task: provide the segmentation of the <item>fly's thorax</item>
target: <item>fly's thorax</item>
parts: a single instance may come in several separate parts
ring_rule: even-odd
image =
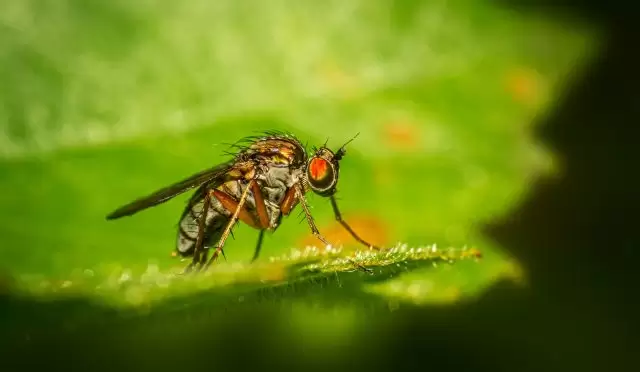
[[[289,167],[293,166],[298,167],[306,161],[306,152],[303,146],[294,136],[282,136],[272,136],[259,139],[248,147],[245,151],[245,156],[254,159],[263,164],[271,166]]]
[[[302,167],[268,167],[259,177],[259,179],[263,180],[266,186],[272,187],[278,185],[284,185],[285,188],[289,188],[300,181],[304,174]]]
[[[304,180],[304,166],[292,167],[287,168],[282,168],[274,167],[269,169],[263,176],[263,181],[262,188],[269,213],[270,225],[270,230],[276,230],[280,223],[282,218],[282,212],[280,207],[288,190]]]
[[[266,173],[262,174],[258,181],[269,216],[271,228],[273,229],[277,226],[281,212],[280,207],[290,183],[292,182],[290,168],[270,167]]]
[[[291,178],[290,181],[292,181],[288,185],[288,187],[292,187],[294,185],[298,183],[303,182],[305,176],[304,171],[305,173],[305,169],[303,165],[292,170]]]

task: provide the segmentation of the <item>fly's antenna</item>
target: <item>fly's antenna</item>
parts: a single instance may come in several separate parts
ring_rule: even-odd
[[[341,146],[336,153],[334,157],[337,160],[339,160],[345,155],[346,151],[346,146],[354,140],[359,136],[360,132],[357,133],[357,134]]]

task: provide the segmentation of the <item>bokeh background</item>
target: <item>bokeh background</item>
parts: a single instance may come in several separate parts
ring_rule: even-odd
[[[601,44],[599,29],[585,21],[525,13],[493,2],[407,1],[179,1],[31,1],[0,2],[0,249],[1,290],[7,299],[5,328],[10,345],[25,354],[37,347],[51,351],[73,350],[78,364],[97,366],[108,360],[111,367],[163,366],[156,356],[166,352],[180,365],[248,362],[225,359],[222,350],[236,350],[255,359],[295,363],[344,361],[392,345],[411,324],[408,319],[423,319],[433,306],[451,306],[430,320],[459,311],[454,305],[470,303],[499,282],[509,281],[525,294],[531,282],[524,262],[480,230],[482,226],[512,213],[529,194],[531,185],[539,179],[563,177],[563,159],[534,137],[535,125],[552,111]],[[228,272],[249,272],[257,231],[239,225],[225,250],[228,262],[220,262],[220,275],[174,287],[166,273],[185,264],[172,257],[177,220],[188,194],[127,219],[106,222],[104,216],[117,206],[226,159],[228,143],[270,129],[289,131],[311,146],[327,142],[335,149],[358,133],[341,165],[339,196],[344,215],[364,237],[387,247],[403,244],[411,248],[477,248],[483,259],[414,265],[398,262],[370,277],[361,272],[338,272],[306,278],[287,277],[283,266],[268,264],[270,259],[317,243],[294,214],[265,239],[258,279],[240,281]],[[335,224],[328,200],[309,196],[320,230],[333,242],[350,250],[359,247]],[[449,346],[459,345],[473,359],[473,347],[454,329],[440,329],[434,338]],[[522,337],[520,347],[533,347],[537,342]],[[462,317],[457,324],[467,328],[474,320]],[[53,346],[63,340],[64,350]]]

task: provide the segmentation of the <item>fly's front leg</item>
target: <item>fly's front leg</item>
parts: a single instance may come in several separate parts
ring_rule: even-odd
[[[380,248],[366,241],[357,235],[356,233],[343,219],[336,202],[335,196],[331,195],[330,199],[336,220],[351,234],[353,238],[362,244],[368,247],[369,249],[380,250]]]
[[[351,234],[353,238],[370,249],[380,250],[380,248],[370,243],[359,237],[351,227],[343,220],[336,201],[335,196],[331,195],[330,199],[336,220]],[[350,260],[353,264],[357,266],[359,269],[371,274],[373,273],[373,271],[359,264],[352,260]]]
[[[295,197],[301,204],[305,214],[307,220],[313,235],[317,238],[327,246],[330,244],[319,231],[316,226],[312,216],[308,208],[304,194],[301,188],[299,182],[293,186],[295,193]],[[348,259],[354,266],[363,271],[372,274],[373,272],[372,270],[365,267],[348,258]],[[283,200],[283,205],[287,206],[286,212],[288,213],[295,204],[295,200],[289,200],[289,198],[285,197],[286,204]]]
[[[320,234],[314,222],[301,189],[299,183],[294,186],[295,188],[296,196],[300,202],[302,206],[306,216],[308,222],[313,234],[326,245],[330,245],[326,239]],[[365,267],[361,265],[350,259],[348,260],[359,269],[366,272],[370,273],[374,272],[372,270]]]

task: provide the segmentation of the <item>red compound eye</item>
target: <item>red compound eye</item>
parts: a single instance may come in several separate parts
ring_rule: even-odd
[[[329,172],[329,166],[328,162],[324,159],[320,158],[313,158],[309,165],[309,175],[312,179],[317,181],[321,180],[327,176]]]
[[[309,185],[314,192],[323,195],[332,193],[337,180],[337,174],[333,164],[324,158],[317,156],[319,157],[314,157],[309,161],[307,169],[307,178]]]

